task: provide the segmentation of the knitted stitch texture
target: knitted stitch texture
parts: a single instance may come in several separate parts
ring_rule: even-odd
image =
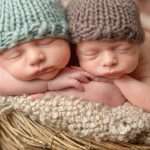
[[[60,129],[68,132],[78,137],[86,138],[90,138],[95,140],[99,142],[100,141],[112,141],[117,142],[121,141],[126,142],[138,142],[143,143],[150,144],[150,113],[143,112],[142,110],[131,105],[127,103],[119,107],[111,108],[103,105],[99,103],[93,103],[85,101],[79,98],[73,97],[68,97],[57,95],[46,95],[45,97],[39,100],[39,99],[33,101],[28,97],[24,96],[20,97],[19,96],[13,97],[0,97],[0,113],[10,113],[14,108],[23,112],[33,120],[40,122],[41,124]]]
[[[63,8],[60,5],[56,0],[0,0],[0,52],[7,48],[10,48],[16,45],[21,42],[23,42],[30,41],[34,39],[38,39],[48,37],[56,37],[67,38],[68,31],[68,27],[65,16]]]
[[[71,0],[67,8],[67,14],[69,23],[70,33],[72,38],[72,42],[77,43],[82,41],[93,40],[126,40],[130,42],[134,42],[141,43],[144,41],[144,32],[141,26],[139,14],[137,7],[133,0]]]

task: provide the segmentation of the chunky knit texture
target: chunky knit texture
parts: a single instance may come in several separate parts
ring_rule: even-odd
[[[86,138],[90,138],[96,140],[97,142],[101,141],[110,141],[137,142],[150,144],[150,113],[143,112],[142,110],[131,105],[127,103],[119,107],[113,108],[108,107],[103,105],[99,103],[93,103],[85,101],[79,98],[73,97],[68,97],[57,95],[51,96],[53,95],[46,95],[45,97],[39,100],[39,99],[33,101],[28,97],[24,96],[20,97],[19,96],[13,97],[0,97],[0,113],[9,113],[15,109],[23,112],[33,120],[37,121],[44,125],[56,128],[57,129],[66,131],[78,137]]]
[[[76,43],[87,40],[126,40],[130,42],[134,42],[141,43],[144,41],[144,32],[141,26],[141,25],[139,17],[139,13],[136,5],[133,0],[71,0],[67,8],[67,13],[69,24],[71,37],[73,42]]]
[[[68,28],[63,8],[60,5],[56,0],[0,0],[0,51],[3,51],[4,49],[12,47],[21,42],[29,41],[35,39],[39,39],[45,37],[58,37],[67,38],[68,30]]]

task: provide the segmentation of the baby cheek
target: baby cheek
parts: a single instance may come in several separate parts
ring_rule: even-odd
[[[69,63],[70,57],[69,55],[63,55],[65,56],[60,56],[56,62],[58,66],[61,66],[59,67],[63,68]]]
[[[134,71],[136,69],[138,65],[139,64],[135,63],[131,65],[130,68],[130,73]]]
[[[53,60],[57,66],[65,67],[68,63],[70,59],[70,54],[71,56],[70,51],[69,49],[62,49],[61,53],[59,49],[59,53],[58,51],[54,54],[53,59]]]
[[[120,65],[120,69],[121,67],[127,74],[133,72],[136,68],[138,64],[139,63],[135,60],[129,60],[126,62],[123,63],[125,64]]]
[[[96,63],[92,62],[83,62],[85,63],[80,63],[81,68],[82,68],[88,72],[94,74],[92,75],[97,75],[97,72],[98,68],[97,70],[98,66]]]
[[[53,66],[57,69],[58,72],[57,73],[61,70],[65,68],[67,65],[66,61],[62,60],[57,60],[57,62],[56,60],[54,64],[53,62]]]

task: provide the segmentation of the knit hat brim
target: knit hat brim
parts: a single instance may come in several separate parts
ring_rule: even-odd
[[[59,24],[48,24],[45,22],[40,23],[42,24],[37,23],[33,24],[29,27],[25,26],[18,30],[6,33],[4,32],[0,32],[0,37],[4,37],[0,39],[4,40],[0,42],[0,43],[4,43],[0,45],[0,50],[11,48],[18,44],[18,43],[22,43],[37,39],[41,39],[49,37],[54,38],[59,38],[68,39],[68,31],[65,29],[67,28],[65,23],[63,22]]]

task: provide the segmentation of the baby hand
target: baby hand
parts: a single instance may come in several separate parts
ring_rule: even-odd
[[[75,88],[81,91],[85,90],[84,89],[82,83],[86,83],[90,81],[93,77],[92,75],[88,73],[77,67],[71,67],[69,68],[70,67],[66,68],[61,72],[60,73],[57,77],[52,80],[48,81],[48,90],[59,90],[69,88]]]

